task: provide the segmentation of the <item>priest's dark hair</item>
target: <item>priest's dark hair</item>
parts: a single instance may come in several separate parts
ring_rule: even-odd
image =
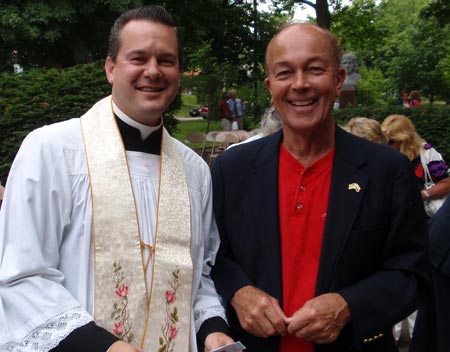
[[[182,44],[180,34],[169,12],[163,7],[156,5],[149,5],[129,10],[121,14],[116,20],[111,29],[108,44],[108,56],[115,62],[122,43],[121,42],[121,32],[124,26],[129,22],[135,20],[142,20],[162,24],[172,28],[175,32],[177,38],[178,50],[178,59],[180,70],[182,66]]]

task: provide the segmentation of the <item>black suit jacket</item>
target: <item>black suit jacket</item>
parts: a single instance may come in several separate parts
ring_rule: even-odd
[[[336,141],[330,192],[315,295],[331,292],[339,292],[349,304],[352,319],[335,343],[315,346],[315,351],[397,351],[391,331],[393,325],[415,310],[428,286],[428,271],[426,219],[416,179],[407,158],[388,147],[372,143],[351,135],[336,126]],[[214,209],[222,242],[212,274],[218,291],[226,305],[228,317],[236,339],[241,339],[250,352],[275,352],[279,350],[279,341],[277,337],[267,339],[257,338],[246,333],[240,326],[230,302],[235,292],[246,285],[254,285],[278,299],[282,307],[281,260],[278,203],[278,162],[282,132],[228,150],[217,159],[213,167]],[[359,184],[360,192],[349,188],[349,184]]]
[[[430,251],[431,263],[434,268],[445,276],[450,277],[450,196],[448,196],[446,200],[439,210],[429,221]]]

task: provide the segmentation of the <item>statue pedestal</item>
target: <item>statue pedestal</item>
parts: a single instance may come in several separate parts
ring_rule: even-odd
[[[356,95],[356,91],[354,90],[343,90],[340,95],[339,98],[339,108],[342,109],[349,105],[351,105],[356,106],[357,102]]]

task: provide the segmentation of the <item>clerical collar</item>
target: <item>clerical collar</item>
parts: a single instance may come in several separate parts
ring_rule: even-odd
[[[122,112],[113,102],[113,109],[117,124],[126,150],[131,151],[136,151],[159,155],[160,155],[162,132],[162,123],[158,126],[147,126],[139,123],[133,120]]]
[[[160,125],[156,126],[148,126],[140,123],[132,119],[122,112],[113,101],[112,103],[113,109],[114,112],[117,117],[128,125],[133,127],[139,130],[141,135],[141,139],[144,140],[152,133],[157,130],[161,128],[162,124],[162,118]]]

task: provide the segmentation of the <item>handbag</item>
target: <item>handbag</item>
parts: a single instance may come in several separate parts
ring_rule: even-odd
[[[437,212],[444,202],[447,196],[443,196],[445,197],[429,199],[424,200],[424,206],[426,214],[431,217]],[[435,184],[432,179],[429,170],[425,161],[424,151],[421,149],[420,154],[420,158],[422,166],[424,173],[424,189],[428,189],[432,188]]]
[[[238,125],[237,121],[233,121],[231,124],[231,128],[232,132],[234,130],[238,130]]]

